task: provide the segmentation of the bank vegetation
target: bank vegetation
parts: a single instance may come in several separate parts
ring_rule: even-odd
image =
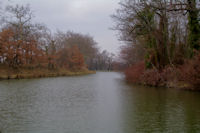
[[[199,20],[200,3],[196,0],[145,0],[141,1],[137,0],[124,0],[120,2],[120,7],[112,17],[116,23],[114,30],[119,30],[119,39],[126,43],[121,48],[120,58],[121,60],[119,63],[124,69],[127,81],[134,83],[152,86],[162,86],[196,90],[200,90],[200,25]]]

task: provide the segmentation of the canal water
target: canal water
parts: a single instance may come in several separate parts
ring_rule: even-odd
[[[45,78],[39,79],[8,80],[0,81],[0,129],[1,133],[166,133],[196,133],[200,132],[200,93],[198,92],[182,91],[173,89],[155,88],[145,87],[130,85],[125,82],[122,74],[114,72],[98,72],[95,74],[83,76],[71,77]]]

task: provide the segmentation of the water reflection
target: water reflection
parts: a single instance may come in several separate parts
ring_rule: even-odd
[[[155,133],[166,132],[170,133],[177,132],[200,132],[200,104],[197,102],[200,101],[200,93],[196,92],[180,91],[169,89],[160,88],[160,89],[129,85],[125,83],[121,74],[117,73],[99,72],[98,74],[92,75],[76,77],[71,77],[51,78],[27,80],[20,80],[0,81],[0,130],[4,133],[76,133],[118,133],[151,132]]]
[[[127,89],[128,91],[123,95],[127,95],[129,93],[130,97],[124,97],[123,102],[124,107],[123,108],[128,110],[124,111],[125,122],[126,127],[124,128],[124,132],[128,133],[135,132],[154,132],[152,133],[169,132],[173,133],[176,132],[200,132],[200,104],[196,101],[200,100],[199,93],[193,92],[181,91],[159,88],[161,89],[151,88],[146,88],[137,86],[134,86],[132,90]]]

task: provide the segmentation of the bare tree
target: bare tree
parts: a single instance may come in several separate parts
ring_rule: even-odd
[[[182,1],[174,0],[147,0],[143,1],[135,0],[126,0],[120,3],[121,8],[117,10],[116,14],[112,16],[116,23],[114,30],[118,30],[120,34],[120,40],[124,41],[127,45],[131,45],[142,44],[145,51],[145,57],[146,67],[149,68],[153,67],[156,68],[161,69],[170,64],[172,65],[177,62],[175,60],[179,57],[177,53],[183,57],[188,57],[193,54],[193,51],[199,49],[199,45],[200,31],[198,19],[199,12],[198,5],[196,0],[186,0]]]

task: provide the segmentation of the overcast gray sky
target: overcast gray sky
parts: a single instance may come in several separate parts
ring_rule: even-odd
[[[109,51],[110,52],[117,53],[120,43],[117,39],[116,35],[116,31],[109,30],[109,28],[113,26],[114,24],[111,18],[110,17],[111,14],[115,13],[115,11],[118,7],[118,2],[121,0],[11,0],[10,4],[18,4],[23,5],[30,4],[30,6],[33,11],[35,16],[34,21],[46,24],[48,28],[55,32],[57,30],[66,31],[70,30],[75,32],[79,32],[84,34],[88,34],[94,37],[98,44],[101,48],[102,50],[105,49]]]

